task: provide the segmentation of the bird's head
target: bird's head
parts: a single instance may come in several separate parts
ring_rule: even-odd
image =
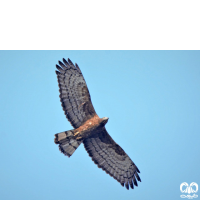
[[[104,126],[108,121],[109,118],[107,117],[103,117],[102,120],[101,124]]]

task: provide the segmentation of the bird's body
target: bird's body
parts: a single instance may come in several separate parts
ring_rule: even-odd
[[[141,182],[141,180],[138,174],[140,172],[136,166],[129,157],[119,145],[115,143],[115,142],[107,132],[105,128],[105,124],[107,123],[108,119],[107,117],[101,118],[97,115],[92,104],[89,92],[85,81],[81,71],[77,64],[73,64],[69,58],[67,62],[64,58],[63,60],[64,64],[59,61],[60,66],[56,65],[56,66],[59,71],[56,71],[57,76],[59,85],[60,97],[63,109],[65,113],[67,118],[70,122],[74,128],[73,130],[62,132],[55,135],[55,143],[60,145],[59,146],[60,151],[69,157],[73,154],[80,144],[83,143],[86,150],[94,162],[96,164],[119,182],[129,190],[129,185],[133,189],[135,184],[137,187],[137,183],[136,179]]]
[[[95,115],[94,117],[86,121],[85,123],[75,130],[75,134],[73,135],[75,135],[77,140],[83,140],[90,136],[94,133],[97,132],[101,132],[103,127],[105,126],[103,125],[106,125],[101,123],[104,122],[103,117],[102,119],[97,116],[99,115]]]

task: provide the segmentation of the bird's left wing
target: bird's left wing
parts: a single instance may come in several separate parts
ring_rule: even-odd
[[[140,172],[136,165],[133,162],[120,146],[116,143],[115,142],[107,132],[105,128],[99,133],[94,134],[83,141],[85,149],[86,149],[90,157],[91,157],[95,164],[97,164],[99,168],[101,168],[107,173],[119,182],[120,182],[123,187],[125,183],[126,188],[129,189],[129,184],[132,189],[134,189],[134,185],[138,187],[137,180],[141,182],[141,180],[138,174]]]

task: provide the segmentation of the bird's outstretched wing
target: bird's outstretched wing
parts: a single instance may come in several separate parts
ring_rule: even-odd
[[[60,98],[61,103],[66,116],[74,128],[78,128],[80,126],[86,121],[94,116],[96,113],[92,104],[90,95],[85,81],[82,73],[80,69],[76,63],[75,62],[75,66],[70,59],[68,59],[68,63],[63,57],[63,63],[59,61],[59,65],[56,65],[57,70],[56,72],[59,86]]]
[[[136,165],[133,162],[120,146],[116,143],[115,142],[107,132],[105,128],[104,128],[102,132],[94,134],[83,141],[85,148],[95,164],[97,164],[99,168],[101,168],[107,173],[119,182],[120,182],[123,187],[125,183],[126,188],[129,189],[129,184],[133,190],[134,186],[138,186],[137,181],[137,180],[141,182],[141,180],[138,174],[140,172]]]

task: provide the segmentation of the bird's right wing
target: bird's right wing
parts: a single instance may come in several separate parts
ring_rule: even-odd
[[[89,119],[95,116],[97,114],[96,113],[92,104],[90,95],[85,81],[82,73],[80,69],[77,64],[73,64],[70,59],[68,59],[68,63],[65,59],[63,59],[63,63],[59,61],[60,66],[56,65],[57,70],[56,72],[59,86],[60,98],[61,103],[66,116],[74,128],[78,128],[80,126]]]

